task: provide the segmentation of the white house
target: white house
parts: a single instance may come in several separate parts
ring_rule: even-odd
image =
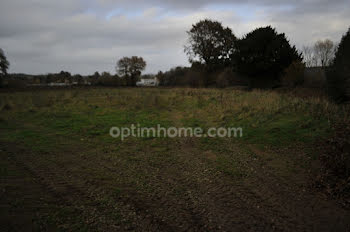
[[[140,81],[135,84],[138,86],[158,86],[159,84],[159,82],[157,78],[149,79],[144,79],[142,77]]]

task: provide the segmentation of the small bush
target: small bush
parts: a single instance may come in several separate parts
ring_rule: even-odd
[[[187,86],[189,85],[187,81],[187,79],[188,75],[186,75],[190,69],[191,68],[184,67],[179,67],[181,66],[174,68],[160,75],[160,85],[163,86]]]
[[[303,86],[309,88],[316,88],[323,89],[325,88],[327,83],[326,79],[326,74],[324,69],[316,67],[312,67],[314,68],[307,68],[306,72],[305,70],[304,81]]]
[[[25,88],[27,84],[26,81],[22,80],[8,80],[6,86],[9,88]]]
[[[235,72],[230,68],[226,68],[221,72],[215,75],[217,76],[215,78],[216,82],[216,86],[220,88],[224,88],[230,86],[247,86],[248,84],[247,78],[242,77],[242,76]]]
[[[228,69],[225,70],[218,75],[216,79],[216,86],[219,88],[225,88],[229,86],[230,84],[230,79],[232,75],[232,71]]]
[[[283,86],[288,87],[294,87],[302,85],[304,81],[304,79],[305,65],[302,63],[298,61],[294,62],[289,66],[289,67],[285,69],[285,72],[281,79],[282,83]]]
[[[205,72],[197,71],[199,70],[194,70],[190,69],[192,70],[187,71],[184,77],[184,85],[187,85],[191,87],[202,87],[204,86],[204,82],[207,74]]]
[[[114,77],[100,77],[97,82],[98,85],[105,86],[121,86],[122,84],[122,80],[121,82],[120,78]]]

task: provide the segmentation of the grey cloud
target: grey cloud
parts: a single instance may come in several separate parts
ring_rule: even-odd
[[[344,7],[350,2],[347,0],[337,0],[333,1],[329,0],[290,0],[286,1],[276,0],[218,0],[214,1],[210,0],[190,0],[192,1],[184,0],[151,0],[147,1],[141,0],[135,0],[131,1],[127,0],[97,0],[98,6],[103,7],[111,7],[109,6],[122,7],[162,7],[170,9],[185,10],[191,9],[189,10],[197,9],[211,5],[216,4],[237,5],[241,5],[243,4],[253,6],[251,7],[258,6],[270,7],[291,6],[297,8],[304,8],[310,10],[317,10],[322,9],[327,10],[331,9],[335,7]]]
[[[215,1],[215,4],[228,4],[233,6],[219,9],[208,7],[213,1],[204,0],[196,1],[188,1],[152,0],[148,1],[104,0],[63,0],[59,1],[47,0],[2,0],[0,4],[0,47],[4,49],[11,63],[11,72],[45,73],[65,70],[75,73],[87,74],[96,71],[107,71],[114,72],[115,61],[123,56],[136,55],[143,56],[148,62],[147,72],[163,71],[177,65],[188,65],[187,59],[183,51],[183,46],[186,41],[186,32],[192,24],[203,18],[213,18],[232,28],[236,35],[241,36],[259,26],[271,25],[276,27],[281,32],[285,32],[292,42],[298,46],[311,43],[318,39],[329,38],[337,41],[347,29],[350,19],[349,0],[332,1],[320,0],[293,0],[289,1],[267,0],[234,1],[224,0]],[[240,18],[246,12],[238,12],[240,8],[234,8],[245,4],[253,12],[249,18]],[[106,17],[113,9],[119,9],[116,14]]]

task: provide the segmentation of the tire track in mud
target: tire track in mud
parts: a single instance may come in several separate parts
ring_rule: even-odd
[[[213,178],[203,187],[212,193],[210,199],[217,205],[222,205],[215,208],[222,211],[221,215],[230,214],[230,209],[237,205],[237,198],[243,209],[241,212],[253,221],[257,221],[253,228],[260,230],[275,231],[315,231],[330,231],[337,227],[337,231],[345,231],[350,226],[345,222],[350,220],[348,213],[338,207],[322,201],[317,196],[306,191],[301,194],[295,194],[295,191],[301,190],[286,180],[272,173],[272,170],[266,170],[262,171],[259,169],[258,174],[252,177],[247,180],[233,181],[225,174],[220,174],[216,175],[212,173],[208,178]],[[201,170],[207,165],[199,151],[192,149],[193,153],[199,153],[195,156],[187,153],[187,157],[192,157],[186,161],[186,155],[183,156],[184,162],[200,164],[196,166]],[[227,220],[217,224],[225,225],[229,225],[231,221]],[[187,151],[192,151],[187,147]],[[244,219],[242,224],[246,223]]]
[[[178,179],[177,182],[183,186],[186,186],[191,192],[185,195],[187,202],[191,202],[192,210],[197,217],[204,221],[205,228],[212,230],[224,230],[229,231],[234,228],[238,231],[248,231],[252,229],[257,230],[265,230],[270,231],[273,229],[286,231],[286,228],[295,228],[295,222],[277,208],[263,203],[264,200],[245,186],[236,184],[232,186],[233,184],[222,180],[223,176],[219,175],[217,177],[199,184],[197,183],[193,184],[193,177],[183,178]],[[276,218],[272,222],[270,218]]]
[[[153,186],[157,197],[153,197],[163,203],[168,203],[173,209],[177,208],[173,206],[181,206],[174,217],[183,223],[177,224],[179,228],[184,228],[184,231],[190,228],[200,231],[204,229],[213,230],[231,230],[235,227],[237,231],[247,231],[253,228],[262,230],[263,229],[269,230],[283,226],[283,230],[287,230],[284,228],[295,228],[295,222],[286,215],[280,210],[274,206],[267,206],[257,209],[256,206],[261,205],[264,199],[250,191],[247,187],[239,185],[234,185],[234,187],[228,187],[233,183],[220,181],[224,176],[213,177],[212,173],[207,173],[210,175],[204,175],[207,164],[198,159],[191,154],[187,154],[187,160],[190,156],[190,162],[183,160],[183,164],[196,163],[196,167],[190,165],[187,167],[182,166],[171,172],[168,170],[172,167],[164,168],[164,172],[160,175],[165,177],[154,181]],[[174,199],[165,195],[169,190],[169,186],[180,186],[190,192]],[[162,211],[161,206],[156,206],[149,205],[148,208],[154,211]],[[163,214],[167,213],[168,208],[165,208]],[[277,218],[271,222],[270,218]],[[183,173],[189,173],[188,177]],[[205,182],[197,180],[207,180]],[[141,198],[145,200],[147,196]],[[170,176],[169,173],[175,173]],[[180,211],[185,208],[184,212]],[[152,196],[147,197],[152,198]]]
[[[197,231],[203,231],[203,228],[207,228],[208,221],[203,221],[203,217],[199,217],[200,213],[195,205],[191,203],[191,196],[185,201],[179,202],[177,198],[169,196],[168,192],[171,192],[169,186],[165,180],[158,179],[156,184],[155,182],[153,186],[156,193],[148,195],[141,192],[131,190],[127,194],[120,198],[124,204],[131,205],[134,207],[137,213],[146,216],[140,219],[151,218],[149,224],[155,226],[154,231],[159,230],[159,226],[164,229],[165,227],[167,231],[186,231],[190,230]],[[109,172],[117,172],[113,167],[108,165],[108,162],[96,162],[96,160],[81,160],[80,165],[85,164],[86,166],[97,165],[104,168]],[[184,178],[177,180],[176,185],[178,186],[183,184],[184,182],[190,183],[187,187],[190,189],[195,188],[195,182],[188,179],[186,180]],[[64,170],[64,173],[69,173],[69,170]],[[176,176],[180,175],[181,171],[174,175]],[[52,164],[48,164],[47,166],[51,165],[51,169],[53,169]],[[57,172],[61,174],[62,170]],[[178,177],[174,178],[178,179]]]
[[[152,185],[153,191],[151,194],[137,193],[132,194],[132,198],[127,198],[127,201],[137,205],[143,205],[146,211],[150,211],[157,215],[163,220],[177,229],[177,231],[205,231],[222,230],[225,226],[223,225],[229,225],[229,231],[247,231],[242,229],[250,226],[246,211],[242,212],[243,207],[240,201],[236,201],[235,211],[231,208],[225,211],[219,210],[212,212],[215,207],[216,209],[218,204],[214,198],[207,195],[207,192],[213,190],[208,188],[206,182],[204,185],[198,182],[199,179],[208,179],[207,177],[195,175],[184,175],[184,173],[193,174],[194,170],[190,167],[177,166],[175,171],[171,171],[172,167],[163,167],[164,172],[159,173],[156,179],[149,180]],[[186,193],[182,195],[174,195],[172,190],[179,187],[185,189]],[[113,172],[112,167],[108,167],[108,162],[103,162],[98,164]],[[232,198],[233,194],[229,193],[221,193],[225,195],[225,199]],[[233,216],[240,219],[239,223],[232,220]],[[218,218],[224,218],[228,219],[224,221],[217,222]],[[219,193],[212,191],[217,197]],[[149,171],[151,169],[147,167]],[[171,175],[168,173],[174,173]]]
[[[248,231],[253,229],[282,231],[297,231],[306,230],[305,227],[300,227],[295,218],[285,214],[285,209],[277,204],[272,204],[267,201],[270,195],[265,191],[265,197],[251,190],[251,186],[246,186],[242,184],[232,183],[232,181],[221,181],[226,177],[220,173],[217,177],[210,172],[206,175],[200,175],[205,172],[206,165],[201,159],[192,156],[186,156],[190,158],[190,162],[197,164],[195,168],[191,164],[188,168],[182,167],[170,173],[175,173],[169,176],[169,168],[164,168],[165,172],[161,175],[159,179],[152,182],[155,194],[151,195],[147,195],[140,193],[133,194],[131,198],[124,198],[124,201],[130,202],[143,210],[151,212],[174,227],[185,231],[189,229],[200,231],[204,229],[213,230],[231,230],[235,228],[240,231]],[[168,196],[169,186],[180,186],[192,192],[180,197]],[[107,162],[103,162],[98,164],[108,170],[113,172],[113,167],[109,167]],[[255,186],[261,191],[260,187],[266,185],[263,181]],[[207,181],[202,183],[197,181],[202,179]],[[183,163],[190,164],[184,158]],[[163,215],[172,215],[172,218],[167,217]],[[183,173],[189,173],[188,177]],[[166,178],[171,179],[170,183]],[[173,212],[168,212],[170,208]],[[167,177],[162,179],[161,176]]]
[[[347,231],[347,228],[350,229],[350,213],[340,207],[334,202],[327,201],[307,186],[307,179],[303,185],[298,185],[280,176],[276,175],[273,171],[266,168],[262,168],[255,165],[255,167],[260,175],[255,175],[254,178],[250,179],[248,186],[257,186],[249,189],[257,195],[261,196],[272,205],[276,206],[293,217],[297,221],[299,225],[296,229],[301,230],[307,229],[310,231]]]
[[[299,169],[293,176],[289,176],[288,179],[282,175],[277,175],[275,170],[259,165],[256,163],[252,165],[260,175],[256,175],[250,179],[249,186],[257,186],[257,188],[251,188],[255,193],[262,196],[266,196],[273,200],[274,204],[280,205],[282,209],[296,219],[300,225],[304,225],[310,231],[350,231],[350,212],[337,205],[337,203],[321,195],[316,191],[310,187],[311,176],[307,173],[305,169]],[[258,151],[253,147],[252,152],[257,153],[259,158],[262,155],[266,155],[265,151]],[[302,181],[295,179],[295,175],[300,175],[303,177]],[[289,151],[291,154],[288,155],[293,155],[295,151]],[[275,151],[268,151],[271,153]],[[284,157],[286,160],[288,157]]]
[[[41,160],[41,167],[35,166],[35,160],[25,159],[19,159],[17,151],[7,151],[11,160],[18,166],[30,174],[41,185],[46,189],[48,194],[52,195],[56,199],[55,203],[62,206],[72,206],[81,210],[87,223],[93,231],[145,231],[160,231],[158,230],[174,231],[164,223],[147,215],[142,215],[142,218],[135,216],[135,209],[130,205],[125,205],[124,202],[116,202],[114,206],[101,205],[95,194],[104,194],[97,191],[89,192],[87,188],[84,188],[73,182],[74,178],[73,176],[69,177],[70,171],[62,166],[53,164],[50,160]],[[109,216],[116,211],[122,214],[123,222],[119,222],[116,225],[117,220]],[[141,220],[142,224],[131,224],[128,222],[137,222]],[[22,158],[27,151],[22,151],[21,154]]]
[[[167,227],[166,231],[197,231],[205,226],[199,217],[190,208],[186,207],[186,203],[182,202],[176,197],[172,195],[172,185],[167,182],[161,175],[154,170],[155,168],[150,166],[147,163],[143,163],[141,167],[149,172],[154,172],[152,176],[156,179],[148,178],[152,188],[152,193],[145,191],[135,189],[129,187],[118,199],[122,200],[126,204],[133,206],[139,214],[143,214],[150,218],[153,223],[158,224],[163,224]],[[111,165],[108,159],[103,159],[103,156],[96,160],[84,160],[88,166],[90,162],[106,170],[111,173],[121,174],[115,167]]]
[[[334,202],[327,200],[319,195],[314,189],[310,189],[309,180],[310,176],[306,174],[305,170],[298,170],[302,173],[303,179],[302,181],[294,179],[294,175],[287,178],[282,175],[277,175],[275,169],[270,169],[263,165],[261,165],[262,161],[250,163],[255,170],[255,173],[260,173],[251,177],[247,183],[248,190],[259,196],[270,205],[274,208],[280,208],[283,212],[287,212],[289,216],[295,220],[295,230],[300,231],[350,231],[350,213],[339,206]]]
[[[147,163],[142,163],[141,170],[146,169],[150,174],[147,178],[147,183],[153,191],[146,191],[133,186],[127,189],[122,189],[121,195],[113,197],[114,206],[110,204],[101,206],[99,198],[107,193],[107,189],[90,179],[88,173],[81,177],[61,163],[50,160],[43,155],[39,158],[22,154],[28,151],[12,152],[11,155],[16,163],[25,169],[40,181],[58,201],[83,209],[84,217],[88,219],[91,226],[100,230],[119,231],[129,230],[138,231],[275,231],[314,231],[313,223],[307,223],[311,216],[313,208],[308,204],[301,208],[309,209],[301,212],[299,203],[305,203],[304,199],[300,201],[290,191],[291,186],[282,178],[274,175],[271,171],[264,169],[259,169],[260,176],[256,176],[248,182],[243,180],[234,180],[226,175],[215,170],[205,159],[197,149],[186,141],[183,148],[179,147],[172,150],[172,155],[176,155],[177,161],[170,164],[164,164],[159,168],[152,167]],[[93,167],[97,166],[103,169],[105,173],[112,174],[116,177],[123,174],[103,156],[92,159],[86,159],[72,155],[65,157],[73,160],[64,160],[74,162],[75,168]],[[117,210],[124,220],[118,224],[110,215]]]
[[[89,196],[86,195],[85,192],[78,189],[73,185],[66,181],[61,179],[57,179],[56,174],[53,170],[49,170],[42,168],[34,167],[27,161],[20,160],[17,156],[13,153],[9,155],[15,164],[23,169],[33,177],[35,181],[45,188],[48,194],[52,195],[55,199],[55,204],[65,207],[65,206],[72,207],[77,209],[81,209],[84,201],[84,211],[80,212],[84,214],[84,217],[93,231],[98,227],[93,226],[93,221],[96,221],[95,216],[99,217],[101,215],[93,215],[98,210],[93,205]],[[89,205],[85,203],[90,202]]]
[[[243,229],[250,230],[254,228],[260,230],[284,230],[294,230],[296,221],[288,215],[277,205],[271,205],[266,202],[264,198],[251,191],[251,186],[245,186],[243,181],[234,182],[221,173],[214,174],[210,171],[204,178],[211,180],[203,183],[201,192],[207,192],[206,201],[207,201],[206,205],[214,205],[214,207],[207,210],[208,212],[215,211],[217,216],[212,216],[211,221],[217,220],[217,225],[222,228],[224,225],[228,225],[227,229],[229,230],[231,224],[236,224],[243,225]],[[197,173],[205,173],[206,166],[208,165],[200,155],[200,152],[187,147],[186,150],[193,152],[188,152],[184,156],[184,163],[194,163],[198,164],[194,168],[198,169]]]

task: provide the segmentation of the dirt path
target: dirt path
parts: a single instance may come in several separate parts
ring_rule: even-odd
[[[239,231],[349,231],[350,213],[340,208],[333,202],[326,200],[297,183],[276,174],[274,170],[264,166],[259,158],[248,162],[251,173],[248,177],[236,178],[218,170],[213,163],[219,153],[200,151],[193,140],[184,140],[176,144],[169,145],[169,151],[159,153],[160,158],[154,159],[147,149],[124,155],[116,154],[114,150],[106,148],[105,153],[95,154],[91,151],[74,149],[51,153],[36,153],[23,149],[17,145],[1,145],[1,158],[3,166],[19,174],[15,176],[8,175],[3,178],[1,189],[10,184],[21,187],[21,189],[11,189],[7,187],[1,198],[2,212],[2,220],[10,231],[21,231],[30,230],[31,219],[38,218],[38,228],[44,230],[50,225],[59,229],[76,230],[83,227],[87,231]],[[9,203],[20,197],[22,193],[23,207],[14,211],[14,206]],[[232,154],[243,152],[233,145],[231,149]],[[34,207],[26,207],[28,202]]]

